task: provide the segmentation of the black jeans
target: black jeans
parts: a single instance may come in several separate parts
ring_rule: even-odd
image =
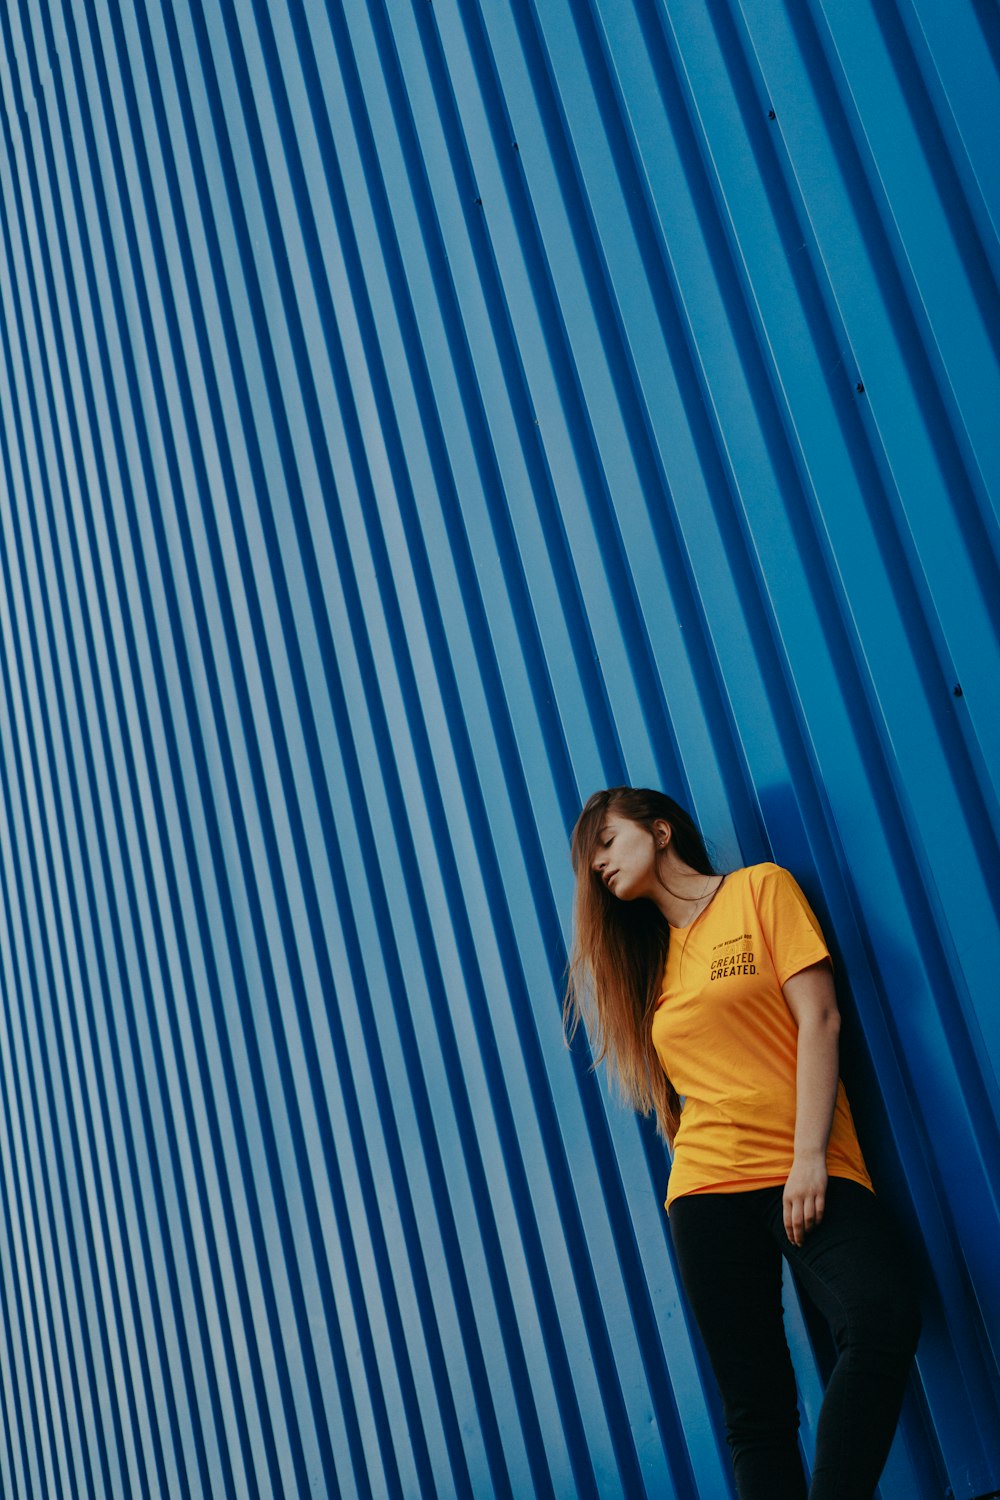
[[[909,1257],[891,1219],[871,1191],[849,1180],[830,1178],[823,1222],[797,1248],[788,1242],[783,1228],[781,1186],[730,1194],[699,1194],[680,1197],[671,1205],[669,1221],[684,1288],[706,1346],[723,1401],[739,1500],[805,1500],[807,1490],[797,1440],[799,1418],[794,1377],[784,1331],[781,1301],[781,1256],[788,1258],[798,1284],[831,1324],[838,1355],[821,1408],[809,1500],[870,1500],[894,1435],[907,1375],[919,1334],[919,1315]]]

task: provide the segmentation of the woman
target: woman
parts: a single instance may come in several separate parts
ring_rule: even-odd
[[[584,1014],[598,1061],[604,1059],[624,1098],[644,1115],[652,1111],[673,1155],[666,1203],[682,1284],[706,1345],[722,1398],[738,1496],[747,1500],[870,1500],[889,1449],[920,1327],[911,1273],[897,1234],[871,1188],[838,1070],[839,1019],[829,954],[819,924],[791,874],[770,863],[718,875],[692,818],[661,792],[618,787],[590,797],[573,831],[572,852],[577,881],[575,939],[566,1009],[570,1037]],[[781,1308],[781,1255],[788,1259],[800,1287],[829,1320],[838,1352],[818,1423],[812,1483],[807,1490],[797,1439],[799,1415]]]

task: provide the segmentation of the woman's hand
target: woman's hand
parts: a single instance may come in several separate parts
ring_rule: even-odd
[[[825,1153],[816,1153],[809,1156],[796,1156],[783,1192],[783,1213],[785,1232],[790,1242],[797,1246],[802,1246],[806,1235],[820,1223],[823,1217],[828,1176],[826,1166]]]

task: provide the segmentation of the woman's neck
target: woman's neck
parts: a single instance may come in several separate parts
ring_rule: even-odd
[[[661,863],[659,873],[660,879],[649,894],[670,926],[681,928],[690,925],[711,902],[724,880],[724,875],[707,875],[694,869],[676,857],[669,849],[666,858]]]

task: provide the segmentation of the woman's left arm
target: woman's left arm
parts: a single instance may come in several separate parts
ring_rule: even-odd
[[[823,1220],[827,1182],[826,1155],[838,1085],[840,1019],[830,964],[825,960],[790,976],[781,989],[798,1028],[796,1075],[796,1105],[793,1164],[783,1194],[784,1225],[788,1240],[801,1247],[806,1234]]]

